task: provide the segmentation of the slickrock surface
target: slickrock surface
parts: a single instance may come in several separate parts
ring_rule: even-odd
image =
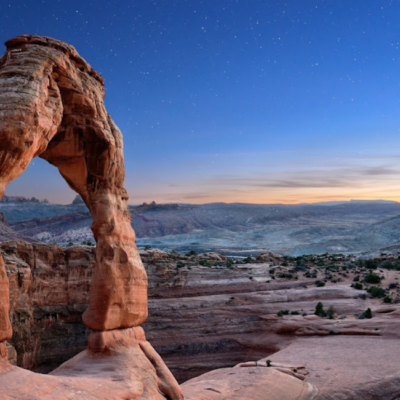
[[[182,400],[182,395],[171,374],[147,341],[141,328],[133,328],[124,330],[94,333],[89,342],[89,348],[65,363],[49,375],[36,374],[13,366],[0,360],[0,377],[1,399],[36,400],[48,399],[55,400],[61,399],[110,400],[135,399],[142,400],[162,400],[168,398],[175,400]]]
[[[192,400],[257,400],[261,399],[276,400],[312,400],[317,398],[318,391],[315,387],[308,383],[272,368],[256,367],[243,368],[237,367],[238,368],[221,369],[210,372],[189,381],[182,385],[183,392],[186,398]]]
[[[306,380],[316,386],[320,392],[318,399],[324,400],[387,399],[398,399],[400,394],[399,347],[400,331],[397,330],[397,338],[358,336],[354,336],[315,338],[303,338],[296,341],[283,350],[269,357],[273,363],[290,363],[295,365],[300,362],[307,365],[309,373]],[[376,321],[375,326],[380,326],[383,321]],[[400,319],[400,313],[391,317]],[[400,325],[397,321],[397,329],[400,329]]]

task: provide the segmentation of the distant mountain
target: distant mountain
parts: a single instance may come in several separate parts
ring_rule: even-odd
[[[30,198],[26,198],[21,196],[8,196],[4,195],[0,200],[0,203],[41,203],[46,204],[50,202],[46,199],[42,200],[38,200],[38,199],[34,197]]]
[[[211,250],[228,253],[249,253],[270,250],[278,253],[295,255],[317,253],[357,253],[377,251],[400,243],[400,203],[388,201],[357,201],[294,205],[270,204],[217,203],[200,205],[182,204],[144,204],[130,207],[138,244],[168,249],[175,249],[184,251],[188,249]],[[79,243],[84,240],[94,240],[90,229],[91,217],[84,203],[79,198],[69,205],[60,205],[31,202],[6,202],[0,204],[0,211],[6,216],[13,231],[32,240],[65,244],[71,242]]]

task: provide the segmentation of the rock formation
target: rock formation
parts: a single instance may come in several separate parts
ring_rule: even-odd
[[[97,244],[89,305],[83,316],[83,320],[87,327],[99,332],[119,330],[115,337],[131,334],[123,328],[137,329],[147,319],[147,277],[135,245],[135,236],[130,224],[131,217],[127,206],[128,196],[124,187],[124,167],[122,134],[104,108],[104,81],[77,52],[72,46],[51,38],[23,35],[6,42],[7,51],[0,59],[0,199],[4,194],[7,184],[20,175],[34,157],[40,156],[56,167],[72,189],[80,195],[89,209],[93,219],[92,230]],[[135,348],[158,367],[146,379],[158,379],[158,386],[173,399],[181,398],[180,389],[161,360],[156,358],[146,341],[144,346]],[[0,256],[0,342],[11,339],[12,330],[9,318],[9,285],[3,260]],[[5,344],[1,342],[0,347],[2,357],[6,355]],[[129,395],[141,396],[140,387]],[[136,342],[145,342],[144,334]],[[93,357],[88,353],[85,357]]]
[[[365,395],[365,390],[381,394],[381,398],[391,398],[398,389],[400,364],[396,358],[395,346],[400,336],[400,303],[382,305],[382,300],[370,298],[366,291],[354,289],[350,285],[358,272],[346,269],[346,278],[339,268],[343,281],[335,283],[328,282],[325,287],[316,287],[315,279],[322,279],[326,266],[321,267],[317,278],[303,276],[308,272],[302,270],[296,278],[278,278],[293,267],[284,267],[285,260],[271,254],[262,254],[258,263],[234,264],[228,268],[223,256],[213,253],[188,256],[168,253],[155,249],[139,251],[149,277],[149,318],[143,326],[149,340],[178,380],[183,382],[182,389],[187,399],[250,399],[265,390],[271,398],[282,399],[300,392],[312,398],[316,386],[324,396],[336,396],[340,392],[343,399],[372,398]],[[88,301],[91,277],[94,265],[94,248],[89,246],[63,247],[22,242],[9,242],[1,245],[10,284],[11,317],[14,329],[12,343],[18,352],[18,365],[39,372],[48,372],[85,349],[89,332],[82,323],[81,315]],[[326,307],[333,306],[337,314],[335,320],[314,316],[315,305],[321,299]],[[266,359],[271,359],[273,368],[297,378],[304,365],[308,371],[306,382],[299,382],[266,369]],[[398,271],[386,271],[383,288],[396,281]],[[370,319],[357,319],[357,316],[370,307],[374,316]],[[79,369],[78,357],[66,364]],[[228,368],[244,361],[254,361],[240,364],[250,369]],[[385,360],[384,365],[379,364],[379,372],[375,368],[377,359]],[[278,316],[279,310],[289,310],[288,315]],[[395,300],[398,289],[394,287],[391,294]],[[273,269],[277,278],[272,279]]]

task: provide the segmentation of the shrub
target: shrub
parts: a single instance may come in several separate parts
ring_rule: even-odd
[[[379,287],[374,286],[367,289],[368,293],[370,293],[372,297],[377,298],[381,298],[385,297],[386,294],[384,289]]]
[[[360,280],[360,276],[358,275],[356,276],[354,276],[353,280],[354,282],[358,282]]]
[[[383,268],[390,270],[394,268],[395,264],[391,261],[390,260],[386,260],[382,262],[380,267]]]
[[[181,268],[185,267],[185,264],[182,262],[178,262],[177,264],[177,268]]]
[[[71,242],[69,242],[67,246],[69,247],[73,246],[73,243]]]
[[[321,287],[325,286],[325,282],[320,280],[317,280],[315,283],[315,284],[317,287]]]
[[[374,259],[369,259],[365,260],[365,267],[369,269],[374,269],[378,268],[378,261]]]
[[[368,308],[364,313],[365,318],[370,319],[372,318],[372,312],[370,308]]]
[[[383,300],[385,304],[386,303],[392,303],[392,298],[389,296],[385,296]]]
[[[323,307],[323,303],[322,302],[318,302],[315,308],[315,312],[314,314],[321,317],[325,317],[327,314]]]
[[[353,289],[361,290],[363,289],[363,285],[361,283],[357,282],[351,285],[351,287],[355,288]]]
[[[374,273],[370,273],[366,275],[365,274],[364,281],[367,283],[380,283],[382,279],[382,277]]]
[[[289,310],[281,310],[276,314],[280,317],[284,315],[289,315]]]
[[[334,307],[332,306],[330,306],[327,311],[326,314],[328,319],[334,319],[336,313]]]
[[[186,252],[186,256],[191,257],[189,256],[194,256],[198,254],[197,251],[193,250],[190,250],[187,254]]]
[[[210,267],[211,265],[211,263],[207,260],[200,260],[199,263],[201,266],[206,266]]]
[[[227,259],[226,263],[226,267],[231,268],[233,266],[234,262],[232,259]]]
[[[371,319],[372,317],[372,312],[370,308],[368,308],[368,309],[359,315],[358,314],[358,319]]]

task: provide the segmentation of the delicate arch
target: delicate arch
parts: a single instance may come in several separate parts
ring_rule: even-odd
[[[7,50],[0,60],[0,199],[4,194],[7,184],[22,173],[34,157],[39,156],[56,166],[71,188],[81,195],[89,209],[93,219],[92,230],[97,243],[96,260],[89,306],[83,317],[84,323],[91,329],[100,331],[137,326],[144,322],[147,317],[147,277],[135,245],[135,236],[130,223],[131,217],[127,206],[128,196],[124,186],[124,167],[122,134],[104,108],[104,86],[102,78],[83,60],[72,46],[51,38],[23,35],[6,42]],[[11,328],[8,316],[8,283],[3,260],[0,255],[0,341],[10,339]]]

